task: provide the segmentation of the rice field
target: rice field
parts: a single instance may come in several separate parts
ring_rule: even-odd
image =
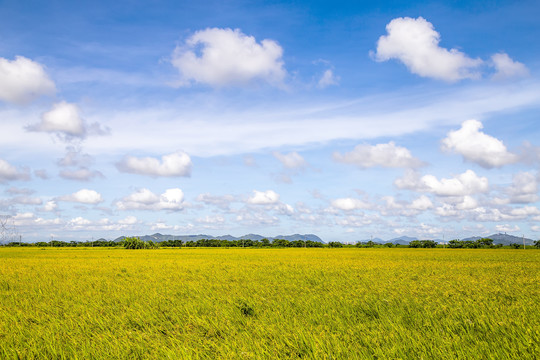
[[[0,359],[389,359],[538,359],[540,355],[540,251],[495,249],[478,250],[426,249],[199,249],[128,250],[117,248],[0,248]]]

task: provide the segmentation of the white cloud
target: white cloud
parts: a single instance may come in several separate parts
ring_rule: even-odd
[[[86,168],[80,168],[82,169],[70,170],[62,170],[59,174],[62,178],[70,180],[87,181],[97,177],[101,178],[105,178],[101,172],[97,171],[92,171]]]
[[[88,154],[82,153],[81,149],[79,149],[73,146],[66,147],[66,152],[65,156],[57,161],[58,166],[67,167],[74,166],[87,167],[94,163],[94,159]]]
[[[38,217],[34,214],[30,212],[24,213],[18,213],[14,216],[11,219],[14,225],[19,227],[24,228],[32,226],[48,226],[46,227],[53,226],[62,225],[63,221],[59,218],[51,219],[45,219]]]
[[[386,25],[387,35],[379,37],[375,57],[376,61],[386,61],[392,59],[397,59],[407,66],[412,73],[422,76],[449,81],[455,81],[467,78],[477,78],[481,75],[474,70],[484,62],[479,59],[473,59],[456,49],[448,50],[439,46],[440,34],[434,28],[432,24],[421,17],[415,18],[404,17],[394,19]]]
[[[465,195],[466,196],[446,197],[441,205],[435,209],[435,213],[440,216],[445,217],[463,218],[467,215],[470,215],[470,211],[475,211],[478,209],[480,209],[477,200],[471,196]]]
[[[67,225],[75,229],[80,229],[87,226],[91,224],[91,221],[87,219],[81,217],[77,217],[70,220]]]
[[[157,195],[151,191],[145,188],[144,188],[121,199],[120,201],[116,202],[116,207],[120,210],[153,210],[157,211],[161,210],[176,211],[182,210],[184,207],[184,194],[182,190],[178,188],[167,189],[163,194]]]
[[[533,203],[539,200],[538,193],[538,185],[537,178],[534,174],[527,172],[522,172],[513,176],[513,181],[511,186],[509,187],[508,192],[510,196],[510,202],[515,203]]]
[[[80,115],[80,111],[77,105],[63,101],[53,105],[51,110],[43,114],[41,123],[31,127],[30,129],[34,131],[38,131],[54,133],[61,133],[68,136],[79,137],[85,137],[86,132],[83,120]]]
[[[43,169],[39,169],[41,170],[35,170],[34,172],[35,176],[45,180],[49,178],[47,171]]]
[[[52,133],[58,135],[62,140],[67,141],[77,138],[82,140],[89,135],[104,135],[109,133],[109,129],[103,129],[99,123],[95,123],[88,125],[81,116],[79,107],[75,104],[62,101],[53,105],[51,110],[42,114],[40,123],[31,125],[25,128],[29,131]]]
[[[334,85],[338,85],[339,83],[340,78],[334,74],[332,69],[327,69],[323,74],[319,80],[317,84],[317,87],[321,89]]]
[[[353,164],[362,168],[369,168],[378,166],[392,168],[415,168],[423,165],[422,161],[412,156],[409,150],[403,147],[396,146],[394,142],[390,142],[386,144],[378,144],[373,146],[364,144],[358,145],[350,152],[343,154],[336,152],[333,154],[333,158],[339,162]]]
[[[31,189],[25,188],[23,188],[11,187],[7,189],[6,188],[5,193],[12,195],[30,195],[35,193],[36,191]]]
[[[101,194],[93,190],[86,189],[82,189],[72,194],[63,196],[57,198],[57,200],[61,201],[74,202],[86,204],[96,204],[100,203],[104,201]]]
[[[345,211],[350,211],[358,209],[366,209],[370,207],[371,206],[367,203],[359,199],[353,198],[338,198],[340,199],[333,200],[331,204],[333,208],[339,209]]]
[[[277,204],[279,201],[280,195],[275,192],[272,190],[268,190],[263,192],[261,191],[254,190],[252,196],[248,198],[247,202],[251,204],[258,205],[264,205]]]
[[[158,159],[150,157],[145,157],[139,158],[132,156],[125,156],[116,166],[119,171],[124,172],[150,176],[155,177],[171,177],[190,176],[191,172],[192,164],[190,157],[185,152],[176,152],[171,154],[162,156],[161,161]]]
[[[225,210],[229,209],[230,204],[234,201],[235,201],[235,197],[231,195],[216,196],[209,193],[202,193],[204,194],[199,194],[196,199],[196,201],[201,202],[202,202],[207,205],[213,205]]]
[[[275,216],[270,215],[265,212],[255,211],[256,212],[251,211],[245,212],[240,214],[236,216],[236,221],[243,224],[250,226],[255,226],[274,225],[279,223],[279,218]]]
[[[279,214],[284,215],[290,216],[294,214],[295,212],[294,208],[291,205],[283,203],[280,203],[274,208]]]
[[[12,204],[33,205],[39,205],[43,204],[41,198],[37,197],[21,196],[17,196],[9,200],[9,203]]]
[[[434,175],[425,175],[420,178],[417,173],[411,172],[407,172],[403,178],[396,179],[394,183],[399,189],[407,189],[420,192],[428,191],[438,196],[460,196],[471,195],[479,193],[486,193],[489,189],[489,183],[487,177],[479,177],[472,169],[467,171],[452,178],[438,180]]]
[[[460,201],[455,204],[455,207],[459,210],[472,210],[478,207],[478,201],[474,198],[468,195],[461,197]]]
[[[528,76],[529,72],[526,66],[520,62],[514,61],[505,53],[498,53],[491,56],[492,63],[496,71],[497,72],[493,75],[493,79],[504,79],[514,77],[521,77]]]
[[[138,219],[136,217],[132,216],[127,216],[127,217],[118,221],[119,224],[124,225],[133,225],[137,223],[138,221]]]
[[[475,163],[485,168],[499,167],[519,161],[518,156],[509,152],[502,141],[480,131],[483,127],[482,123],[476,120],[467,120],[462,123],[462,127],[458,130],[452,131],[448,133],[446,138],[442,140],[442,149],[446,151],[454,151],[462,155],[465,160]]]
[[[169,104],[142,105],[130,110],[117,111],[111,108],[97,109],[93,113],[96,119],[107,119],[107,124],[118,130],[109,137],[94,137],[85,146],[92,155],[123,152],[131,155],[135,143],[140,150],[150,148],[157,153],[166,154],[180,146],[191,156],[205,156],[259,153],[269,148],[292,147],[300,148],[307,144],[322,143],[342,139],[362,139],[368,141],[378,137],[397,138],[402,135],[429,131],[436,128],[460,123],[465,119],[490,115],[502,111],[516,111],[536,104],[540,95],[540,87],[534,82],[523,83],[518,87],[491,82],[468,85],[458,91],[452,87],[431,91],[409,87],[392,95],[372,95],[343,102],[312,99],[303,102],[289,96],[285,103],[275,98],[251,96],[225,100],[215,94],[181,96],[183,100]],[[4,144],[17,145],[16,141],[4,134],[0,134],[0,141]],[[183,126],[170,126],[171,121],[181,122]],[[246,108],[245,101],[251,103]]]
[[[299,154],[296,152],[292,152],[288,154],[282,154],[278,152],[274,152],[273,154],[282,164],[285,168],[290,169],[297,169],[304,168],[307,164],[303,157]]]
[[[53,200],[49,201],[48,200],[43,208],[43,211],[49,212],[53,212],[53,211],[57,210],[57,203]]]
[[[42,95],[47,95],[54,94],[55,90],[55,86],[46,73],[42,65],[27,58],[18,55],[13,61],[4,58],[0,58],[0,100],[2,101],[20,104],[26,103]]]
[[[515,232],[520,230],[519,226],[516,225],[512,226],[508,224],[503,224],[505,225],[496,225],[495,228],[497,232]]]
[[[336,224],[345,227],[354,227],[352,228],[360,227],[364,227],[372,224],[374,220],[374,219],[369,217],[363,216],[356,216],[350,215],[344,218],[340,218],[336,219]],[[346,231],[349,232],[351,231]]]
[[[255,159],[252,155],[246,155],[243,157],[244,165],[251,167],[257,166],[257,163]]]
[[[8,181],[19,180],[28,180],[30,177],[28,169],[19,169],[2,159],[0,159],[0,183],[4,183]]]
[[[433,207],[433,205],[431,201],[427,196],[423,195],[411,202],[410,208],[414,210],[423,211],[429,209]]]
[[[282,57],[283,51],[277,42],[266,39],[258,43],[253,36],[249,36],[243,33],[238,29],[233,30],[229,28],[222,29],[218,28],[208,28],[195,33],[185,41],[185,44],[176,48],[172,55],[171,63],[179,70],[181,77],[180,86],[188,86],[192,83],[201,83],[216,87],[221,87],[231,85],[243,85],[255,80],[262,80],[273,85],[281,85],[286,74],[283,65]]]
[[[219,215],[212,216],[206,215],[205,217],[199,218],[195,221],[200,224],[212,225],[216,225],[225,223],[225,219],[223,216]]]

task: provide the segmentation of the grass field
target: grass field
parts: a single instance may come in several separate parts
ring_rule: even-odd
[[[163,359],[293,359],[539,359],[540,352],[540,250],[364,249],[173,249],[141,250],[74,248],[62,249],[0,248],[0,359]]]

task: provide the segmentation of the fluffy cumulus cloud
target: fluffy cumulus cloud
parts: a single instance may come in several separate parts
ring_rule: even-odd
[[[281,85],[286,74],[283,65],[282,57],[283,51],[280,45],[275,41],[266,39],[258,43],[254,37],[244,34],[238,29],[233,30],[229,28],[207,28],[207,29],[195,32],[192,36],[188,38],[182,46],[178,46],[173,53],[171,62],[179,70],[181,77],[180,85],[186,86],[192,83],[199,83],[217,87],[233,85],[243,85],[256,80],[261,80],[274,85]]]
[[[487,178],[478,176],[472,169],[467,171],[452,178],[448,179],[444,178],[440,180],[432,175],[425,175],[421,177],[416,173],[411,171],[407,172],[404,177],[396,179],[394,183],[399,189],[407,189],[420,192],[429,192],[439,196],[464,196],[487,192],[489,189],[489,183]]]
[[[17,56],[14,60],[9,60],[4,58],[0,58],[0,100],[6,102],[21,104],[26,103],[42,95],[47,95],[55,93],[55,86],[53,82],[49,77],[41,64],[21,56]]]
[[[484,62],[479,59],[473,59],[456,49],[447,49],[439,46],[440,36],[431,23],[421,17],[415,18],[404,17],[394,19],[386,25],[387,34],[379,38],[375,55],[376,61],[386,61],[392,59],[396,59],[402,62],[413,73],[418,75],[452,82],[467,78],[477,78],[481,75],[475,70]]]
[[[12,165],[8,162],[6,160],[0,159],[0,183],[4,183],[9,181],[20,180],[28,180],[30,177],[28,169],[24,169],[18,168]]]
[[[395,168],[416,168],[422,166],[423,162],[412,156],[409,150],[403,147],[396,146],[394,142],[390,142],[386,144],[378,144],[373,146],[364,144],[358,145],[350,152],[343,154],[335,152],[332,157],[339,162],[353,164],[362,168],[380,167]]]
[[[124,172],[155,177],[173,177],[190,176],[192,165],[191,159],[185,152],[176,152],[171,154],[162,156],[160,161],[159,159],[150,157],[144,157],[140,158],[132,156],[125,156],[116,166],[119,171]]]
[[[172,211],[178,211],[184,209],[184,194],[182,190],[178,188],[167,189],[167,190],[159,196],[148,189],[144,188],[121,199],[120,201],[116,202],[116,207],[120,210],[153,210],[157,211],[161,210]]]
[[[431,201],[427,196],[423,195],[418,198],[414,200],[413,201],[410,206],[411,209],[419,211],[423,211],[429,209],[433,207],[433,205]]]
[[[279,203],[279,201],[280,195],[273,191],[274,190],[260,191],[254,190],[252,196],[248,198],[247,202],[250,204],[259,205],[270,205]]]
[[[490,168],[499,167],[519,161],[518,156],[509,152],[503,142],[496,138],[486,134],[481,131],[483,127],[482,123],[477,120],[468,120],[463,122],[460,129],[448,133],[446,138],[442,140],[441,146],[444,151],[452,151],[462,155],[465,160],[475,163],[485,168]]]
[[[519,62],[513,60],[505,53],[498,53],[491,56],[492,65],[496,71],[492,78],[499,80],[503,79],[515,77],[521,77],[528,76],[529,72],[526,66]]]
[[[305,160],[301,155],[296,152],[292,152],[288,154],[282,154],[278,152],[274,152],[273,154],[282,164],[285,168],[290,169],[297,169],[304,168],[307,164]]]
[[[56,198],[60,201],[75,202],[85,204],[96,204],[100,203],[104,201],[101,194],[94,190],[82,189],[72,194],[63,196]]]
[[[99,123],[87,124],[82,117],[79,107],[75,104],[63,101],[54,104],[50,110],[42,114],[40,123],[34,124],[27,127],[28,131],[51,133],[58,135],[62,140],[82,139],[90,135],[106,135],[110,130],[102,128]]]
[[[85,128],[83,120],[80,114],[80,111],[77,105],[63,101],[53,105],[51,110],[42,114],[42,122],[30,128],[33,130],[54,133],[61,133],[68,136],[79,137],[85,137]]]
[[[340,199],[333,200],[331,204],[333,208],[345,211],[351,211],[359,209],[366,209],[370,207],[371,206],[367,203],[359,199],[353,198],[338,198]]]

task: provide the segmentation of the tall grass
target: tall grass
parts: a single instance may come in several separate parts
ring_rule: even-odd
[[[540,353],[540,251],[417,249],[163,249],[156,250],[0,248],[0,358],[79,359],[282,359],[297,358],[320,359],[536,359]]]

